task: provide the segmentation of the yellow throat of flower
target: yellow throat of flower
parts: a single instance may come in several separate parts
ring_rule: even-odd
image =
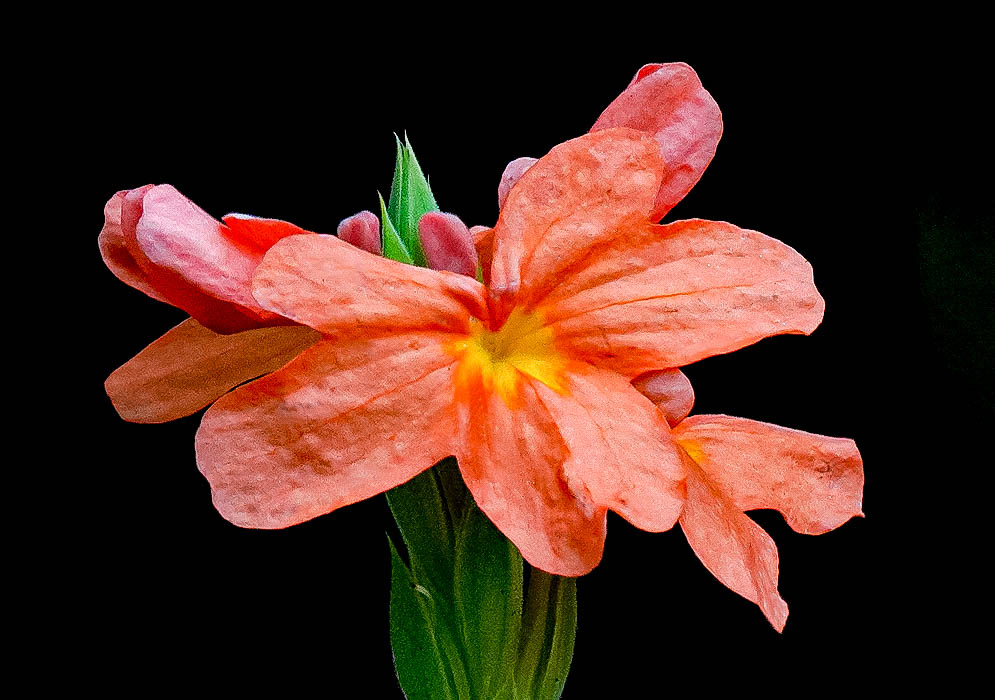
[[[457,386],[471,387],[478,378],[484,389],[489,392],[496,391],[509,406],[517,399],[522,374],[534,378],[560,394],[567,393],[565,377],[567,359],[555,346],[554,330],[544,324],[539,312],[526,312],[516,307],[498,331],[487,330],[477,319],[471,320],[469,336],[455,344],[454,350],[462,355],[457,372]]]

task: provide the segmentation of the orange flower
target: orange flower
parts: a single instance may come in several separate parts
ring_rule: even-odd
[[[291,236],[276,243],[257,268],[251,287],[261,308],[318,330],[323,338],[284,367],[222,397],[206,413],[196,437],[197,463],[211,485],[215,504],[225,518],[245,527],[278,528],[295,524],[394,487],[453,454],[476,503],[535,566],[556,574],[581,575],[597,565],[603,549],[607,509],[614,510],[638,527],[653,531],[670,529],[684,507],[686,458],[653,403],[632,386],[631,380],[648,371],[679,366],[780,333],[810,333],[821,321],[823,306],[807,262],[792,249],[761,234],[718,222],[691,220],[660,226],[652,223],[658,194],[667,172],[655,139],[631,129],[605,129],[560,145],[532,167],[511,190],[493,234],[492,260],[485,269],[486,286],[462,275],[413,267],[371,255],[326,235]]]

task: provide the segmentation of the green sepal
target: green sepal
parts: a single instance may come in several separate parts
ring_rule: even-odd
[[[452,671],[444,655],[437,632],[437,625],[431,600],[426,590],[417,583],[388,536],[391,558],[390,637],[399,682],[408,700],[461,700],[461,696],[457,690]]]
[[[517,549],[490,521],[477,507],[473,506],[469,510],[457,535],[455,569],[455,602],[470,674],[471,687],[476,698],[511,698],[522,613],[523,560]]]
[[[514,700],[558,700],[561,696],[572,659],[576,636],[577,614],[576,579],[552,575],[532,567],[524,607],[520,644],[514,682]]]
[[[445,601],[451,601],[452,596],[455,547],[455,533],[453,519],[446,502],[438,466],[424,472],[386,493],[388,504],[401,532],[415,577],[424,585],[443,594]]]
[[[383,200],[382,195],[378,194],[381,211],[381,245],[384,257],[394,260],[409,264],[413,264],[413,259],[407,248],[403,242],[388,213]]]
[[[427,263],[418,232],[418,222],[425,213],[439,210],[427,179],[423,173],[408,139],[406,133],[404,145],[395,134],[397,149],[394,174],[387,211],[395,226],[401,240],[411,255],[414,264],[425,267]]]

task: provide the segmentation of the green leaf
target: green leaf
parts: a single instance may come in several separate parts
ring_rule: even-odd
[[[452,671],[437,638],[437,625],[426,590],[417,584],[395,548],[393,543],[388,536],[391,557],[390,638],[399,682],[408,700],[461,700]]]
[[[395,134],[397,149],[394,174],[387,211],[404,245],[411,255],[414,264],[421,266],[427,265],[418,233],[417,223],[425,213],[439,210],[427,179],[423,173],[406,134],[403,146]]]
[[[387,501],[400,530],[406,546],[414,575],[420,584],[440,593],[447,608],[451,608],[453,584],[455,537],[452,519],[444,499],[438,468],[427,470],[405,483],[387,492]]]
[[[457,535],[455,578],[455,601],[474,697],[485,698],[510,697],[521,623],[523,565],[521,554],[476,506],[470,508]]]
[[[558,700],[562,693],[572,658],[576,636],[577,614],[576,579],[556,576],[532,567],[523,615],[521,641],[518,653],[518,664],[515,670],[514,697],[538,700]]]
[[[382,225],[381,242],[384,257],[409,264],[413,263],[412,257],[399,235],[387,211],[382,196],[378,194],[380,202]]]

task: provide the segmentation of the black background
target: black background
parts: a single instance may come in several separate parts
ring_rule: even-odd
[[[987,219],[966,208],[917,119],[895,101],[900,87],[921,64],[901,55],[842,54],[800,39],[784,44],[643,41],[620,52],[581,41],[544,52],[522,48],[523,40],[417,39],[410,50],[392,53],[367,30],[302,36],[257,27],[252,31],[191,32],[171,41],[138,33],[126,43],[96,40],[59,71],[57,139],[69,157],[75,202],[64,219],[82,244],[70,282],[89,310],[78,317],[82,453],[72,468],[72,511],[59,539],[71,549],[63,569],[70,630],[89,677],[136,688],[201,679],[221,689],[275,680],[284,691],[314,682],[330,696],[399,698],[388,638],[389,559],[385,535],[393,526],[382,496],[283,531],[240,530],[217,515],[194,461],[193,438],[200,416],[154,426],[126,424],[117,417],[101,388],[104,377],[185,316],[120,283],[104,268],[95,245],[104,203],[116,190],[169,182],[215,217],[233,211],[286,219],[310,230],[332,232],[340,218],[377,205],[376,192],[389,192],[396,133],[407,132],[442,208],[473,224],[495,222],[497,184],[505,163],[521,155],[540,156],[556,144],[585,132],[644,62],[684,60],[693,66],[722,109],[726,129],[715,158],[696,188],[667,217],[725,220],[779,238],[809,259],[827,306],[825,320],[812,336],[782,336],[685,368],[697,391],[696,413],[724,413],[856,440],[865,461],[865,516],[821,537],[796,534],[771,510],[751,514],[776,540],[781,555],[780,592],[791,608],[785,632],[776,634],[755,606],[726,589],[700,565],[679,531],[645,534],[612,514],[603,563],[579,582],[579,627],[575,658],[563,698],[667,696],[685,686],[795,694],[803,687],[856,688],[920,647],[919,631],[972,616],[970,578],[960,566],[956,533],[969,526],[972,478],[963,474],[973,427],[992,398],[976,374],[991,337],[982,335],[990,284],[981,274],[992,261]],[[953,579],[960,595],[939,594],[936,587]]]

